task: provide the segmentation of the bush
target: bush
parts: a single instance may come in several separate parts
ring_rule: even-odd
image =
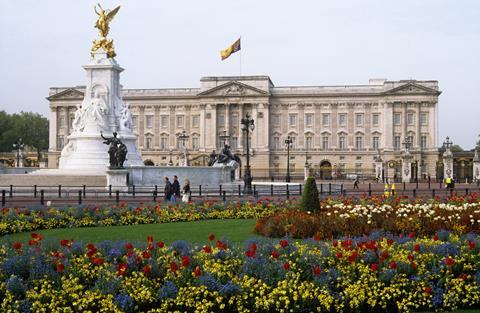
[[[316,212],[320,211],[319,193],[315,180],[312,176],[311,176],[307,178],[302,195],[301,205],[301,209],[305,211]]]

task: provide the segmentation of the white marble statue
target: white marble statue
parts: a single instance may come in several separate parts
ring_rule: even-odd
[[[120,130],[127,130],[132,131],[133,129],[133,124],[132,115],[127,104],[126,104],[121,108],[120,113]]]
[[[85,115],[85,110],[83,109],[81,104],[78,104],[77,106],[77,110],[75,111],[75,115],[74,120],[72,124],[73,130],[73,132],[82,132],[85,126],[86,122],[84,117]]]
[[[97,91],[95,91],[91,100],[85,108],[85,113],[86,123],[95,122],[99,126],[101,130],[105,130],[107,125],[106,124],[105,117],[108,112],[108,108],[106,103],[102,95]]]

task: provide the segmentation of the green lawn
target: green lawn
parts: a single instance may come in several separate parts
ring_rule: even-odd
[[[158,224],[118,226],[101,227],[67,228],[44,230],[35,231],[44,235],[45,241],[64,239],[74,239],[75,241],[90,242],[100,242],[104,240],[112,240],[110,241],[122,240],[134,242],[139,242],[146,241],[147,236],[151,235],[156,240],[161,240],[167,243],[182,239],[192,242],[206,242],[209,234],[214,233],[218,239],[224,237],[233,242],[241,242],[254,236],[253,231],[255,223],[255,219],[233,219],[229,220],[207,220],[191,222],[181,222]],[[30,233],[20,233],[5,236],[0,238],[0,242],[9,242],[18,241],[27,242],[30,238]]]

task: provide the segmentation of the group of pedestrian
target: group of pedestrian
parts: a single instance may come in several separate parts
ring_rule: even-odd
[[[173,182],[171,182],[167,176],[163,178],[165,183],[164,192],[164,200],[174,202],[180,199],[184,202],[188,202],[191,200],[190,193],[190,183],[188,179],[185,180],[182,190],[181,191],[179,180],[178,182],[178,178],[175,174],[173,177]]]

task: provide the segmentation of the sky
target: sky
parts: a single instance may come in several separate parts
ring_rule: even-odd
[[[464,148],[472,148],[480,133],[480,1],[476,0],[294,0],[201,0],[144,0],[118,1],[105,0],[100,3],[106,8],[122,7],[111,24],[110,37],[114,39],[117,55],[116,60],[125,70],[120,78],[124,88],[199,87],[201,76],[234,75],[243,75],[268,75],[276,86],[299,85],[334,85],[367,84],[370,78],[438,80],[442,93],[439,99],[439,145],[448,136]],[[98,1],[82,0],[0,0],[0,109],[8,112],[33,111],[48,116],[48,88],[84,85],[86,80],[81,65],[87,64],[92,40],[97,38],[97,31],[93,28],[96,18],[93,8]],[[242,50],[225,61],[220,60],[219,51],[235,41],[241,35]]]

